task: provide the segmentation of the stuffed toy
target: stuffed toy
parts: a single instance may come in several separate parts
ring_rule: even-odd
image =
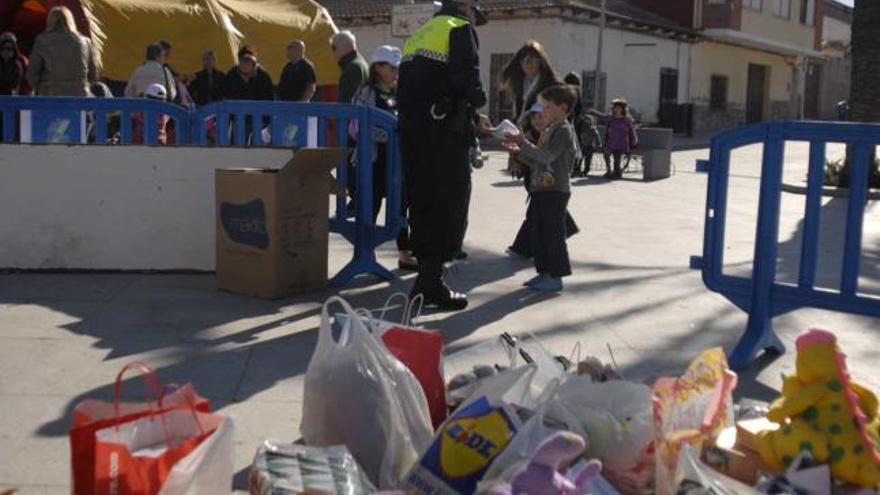
[[[781,426],[778,430],[761,432],[758,437],[760,457],[772,467],[782,471],[803,451],[808,451],[817,462],[829,465],[832,474],[837,480],[869,488],[880,486],[880,445],[878,441],[878,401],[874,394],[851,380],[846,367],[845,356],[838,348],[835,335],[825,330],[808,330],[797,339],[796,375],[785,378],[781,397],[774,402],[767,418]]]
[[[602,463],[597,460],[590,461],[580,473],[574,482],[568,480],[564,474],[570,463],[578,458],[586,448],[586,443],[582,437],[572,432],[560,431],[549,437],[539,445],[529,462],[515,474],[511,484],[496,485],[489,491],[489,495],[579,495],[585,493],[589,484],[599,476],[602,470]]]

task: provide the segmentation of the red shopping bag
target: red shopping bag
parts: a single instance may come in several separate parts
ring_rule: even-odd
[[[73,424],[69,433],[73,495],[91,495],[96,492],[94,487],[95,473],[95,435],[97,431],[119,423],[129,422],[148,415],[158,410],[160,399],[164,408],[192,407],[201,412],[210,412],[210,405],[207,399],[199,396],[191,385],[186,385],[164,394],[160,387],[155,371],[145,364],[137,362],[126,365],[118,374],[115,385],[116,400],[110,402],[88,399],[77,404],[73,413]],[[157,402],[123,403],[118,401],[123,375],[131,369],[142,371],[148,390]]]
[[[447,407],[445,386],[442,367],[443,338],[439,331],[400,326],[390,326],[383,330],[381,334],[382,341],[395,357],[408,367],[418,380],[422,387],[428,403],[432,422],[435,428],[439,427],[447,417]]]
[[[94,495],[157,495],[177,464],[192,453],[204,442],[214,434],[224,420],[223,416],[197,412],[194,408],[157,411],[137,419],[97,431],[95,435],[95,452]],[[231,483],[231,471],[227,483]]]

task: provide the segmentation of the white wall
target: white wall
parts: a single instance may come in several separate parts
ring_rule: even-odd
[[[281,166],[290,159],[290,150],[275,150],[37,145],[0,145],[0,219],[0,268],[55,269],[183,269],[214,270],[215,241],[214,170],[218,168]]]
[[[679,103],[687,102],[688,56],[690,44],[623,30],[609,29],[605,35],[603,59],[603,70],[607,75],[607,87],[606,102],[617,96],[626,96],[632,109],[640,113],[644,121],[656,121],[660,94],[660,73],[663,68],[677,69],[679,73]],[[563,73],[573,70],[593,70],[596,65],[598,26],[567,23],[564,45],[569,55],[558,70]]]
[[[660,72],[661,68],[677,68],[679,72],[679,102],[686,102],[688,92],[688,56],[690,44],[623,30],[607,29],[605,38],[604,69],[607,74],[607,101],[618,95],[625,95],[633,108],[641,113],[646,120],[654,120],[658,109]],[[528,39],[536,39],[543,43],[554,67],[562,76],[571,71],[595,70],[599,27],[591,24],[582,24],[549,18],[494,21],[478,30],[481,43],[481,78],[487,90],[490,86],[491,54],[515,53]],[[360,49],[368,58],[376,46],[390,44],[402,47],[405,40],[391,37],[390,25],[349,28],[357,35]]]

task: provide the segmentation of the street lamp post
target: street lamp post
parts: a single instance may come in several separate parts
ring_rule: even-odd
[[[594,76],[594,88],[593,102],[594,106],[598,106],[600,100],[599,100],[601,76],[603,63],[603,54],[604,36],[606,28],[606,12],[607,0],[602,0],[601,4],[600,21],[600,27],[598,39],[597,56],[597,61]]]

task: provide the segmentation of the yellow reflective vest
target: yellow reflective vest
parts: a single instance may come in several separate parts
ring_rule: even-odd
[[[403,53],[403,61],[408,61],[418,56],[443,63],[448,63],[450,48],[450,35],[452,30],[469,25],[469,21],[454,16],[436,16],[427,22],[414,33],[405,43]]]

